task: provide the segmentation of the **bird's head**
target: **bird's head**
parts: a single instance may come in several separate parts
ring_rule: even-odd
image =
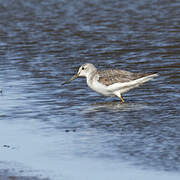
[[[87,77],[92,73],[95,71],[96,71],[96,67],[92,64],[88,63],[84,64],[79,68],[79,69],[77,73],[78,74],[76,74],[68,80],[61,85],[63,85],[69,83],[73,80],[77,78],[78,77]]]

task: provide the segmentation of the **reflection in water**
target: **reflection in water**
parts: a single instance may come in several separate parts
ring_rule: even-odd
[[[136,111],[150,108],[151,107],[147,105],[149,104],[141,103],[136,102],[138,103],[128,102],[123,103],[120,101],[115,101],[111,102],[98,102],[94,104],[91,104],[91,108],[89,108],[89,111],[104,111],[108,110],[123,111]]]

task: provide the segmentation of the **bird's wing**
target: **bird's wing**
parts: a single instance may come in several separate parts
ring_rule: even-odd
[[[123,83],[132,81],[149,75],[150,74],[134,73],[122,70],[108,69],[110,70],[99,70],[98,73],[99,78],[98,81],[103,84],[107,86],[109,86],[115,83]]]

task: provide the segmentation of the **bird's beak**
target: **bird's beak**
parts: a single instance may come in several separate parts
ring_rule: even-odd
[[[76,74],[68,80],[63,83],[62,84],[62,85],[70,83],[72,80],[76,79],[79,75],[79,73]]]

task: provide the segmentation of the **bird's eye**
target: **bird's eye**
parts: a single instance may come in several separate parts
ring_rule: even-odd
[[[83,70],[86,68],[82,67],[82,71]]]

